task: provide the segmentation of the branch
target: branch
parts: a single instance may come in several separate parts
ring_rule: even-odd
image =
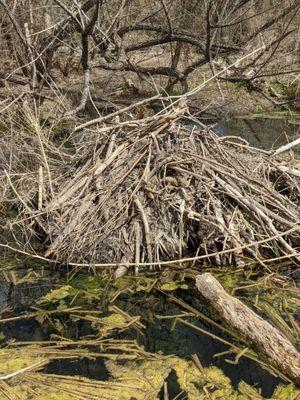
[[[237,330],[243,339],[248,343],[256,348],[272,365],[286,376],[293,382],[298,385],[300,384],[300,354],[284,335],[269,323],[260,317],[238,299],[228,294],[217,280],[209,273],[205,273],[196,276],[196,288],[209,304],[227,324]]]
[[[243,44],[244,45],[248,43],[261,33],[266,30],[279,21],[285,17],[292,11],[298,8],[299,8],[299,0],[296,0],[291,6],[286,8],[282,13],[268,21],[259,28],[246,39]]]
[[[14,74],[11,72],[3,70],[0,70],[0,79],[6,81],[22,85],[26,85],[29,83],[29,79],[17,74]]]
[[[86,122],[82,124],[75,127],[74,132],[76,132],[81,131],[81,130],[90,126],[102,123],[107,121],[115,117],[131,110],[144,104],[149,103],[154,100],[159,98],[161,96],[159,95],[155,95],[155,96],[145,99],[141,100],[140,102],[134,103],[129,106],[110,114],[106,116],[97,118]]]
[[[181,74],[177,72],[177,71],[170,67],[144,67],[130,64],[130,63],[120,61],[110,62],[106,62],[104,59],[92,65],[95,68],[102,68],[107,70],[120,71],[130,71],[145,75],[158,75],[173,76],[179,79],[181,78]]]
[[[84,86],[81,100],[79,105],[73,110],[67,113],[66,116],[74,115],[85,108],[89,96],[90,90],[90,76],[89,53],[89,37],[91,34],[98,19],[100,7],[102,4],[102,0],[96,0],[96,6],[93,14],[90,20],[86,26],[82,28],[82,36],[81,34],[82,42],[82,54],[81,61],[84,77]]]

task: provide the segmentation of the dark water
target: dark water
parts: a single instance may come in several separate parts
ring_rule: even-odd
[[[220,121],[211,128],[219,136],[235,136],[243,138],[251,145],[258,148],[269,149],[274,149],[279,147],[296,139],[300,136],[300,115],[296,116],[290,117],[243,117],[224,120]]]
[[[214,365],[222,369],[225,374],[230,378],[234,387],[242,380],[251,385],[261,388],[263,396],[270,397],[275,388],[281,381],[262,368],[255,362],[243,357],[239,361],[237,365],[226,363],[225,358],[232,359],[231,355],[215,359],[214,354],[226,351],[229,347],[206,335],[179,322],[172,327],[173,319],[157,319],[153,315],[168,316],[183,312],[176,304],[168,302],[164,296],[150,296],[145,293],[132,295],[121,295],[115,304],[123,310],[128,310],[133,315],[141,315],[141,321],[146,327],[145,333],[137,338],[138,342],[145,347],[146,351],[163,353],[165,355],[176,355],[180,357],[190,359],[193,354],[197,354],[204,367]],[[16,285],[5,282],[0,275],[0,313],[9,306],[11,310],[3,316],[19,315],[26,311],[32,311],[31,305],[41,296],[49,292],[51,287],[56,288],[57,270],[55,274],[50,272],[43,283],[24,283]],[[100,380],[107,380],[109,376],[103,359],[82,359],[62,359],[53,361],[45,367],[44,372],[51,374],[68,375],[77,375]],[[42,323],[34,319],[25,319],[6,323],[1,325],[1,330],[5,338],[5,342],[12,339],[19,341],[40,341],[49,340],[56,331],[46,320]],[[61,319],[69,331],[63,334],[75,340],[93,333],[85,323],[68,320],[68,316],[55,317]],[[215,328],[192,316],[188,321],[226,340],[231,341],[231,339]],[[168,380],[169,393],[174,397],[180,392],[176,376],[171,374]],[[193,307],[199,307],[193,296],[188,295],[184,290],[176,294]],[[135,339],[136,331],[132,330],[116,338],[129,339]],[[150,303],[151,307],[145,305]]]
[[[239,382],[243,380],[248,384],[261,389],[261,392],[264,397],[270,397],[277,385],[282,382],[281,380],[260,367],[259,364],[243,356],[236,365],[226,362],[225,359],[233,360],[233,356],[229,354],[225,356],[216,358],[214,355],[228,350],[228,346],[209,336],[179,322],[173,327],[173,320],[166,319],[149,325],[147,331],[149,337],[148,350],[154,352],[161,352],[166,355],[174,354],[180,357],[190,359],[193,354],[197,354],[203,367],[216,366],[222,370],[226,376],[230,378],[233,386],[237,386]],[[230,342],[232,339],[216,328],[196,318],[192,317],[187,321],[205,330]],[[155,313],[170,315],[174,313],[180,313],[181,310],[172,304],[167,305],[163,303],[155,305]],[[199,305],[194,304],[193,298],[185,298],[184,300],[193,306],[199,309]],[[172,383],[176,386],[176,381]],[[200,311],[204,312],[204,308]]]

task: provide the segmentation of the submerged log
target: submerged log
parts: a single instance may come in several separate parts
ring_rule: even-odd
[[[207,301],[210,305],[226,323],[236,329],[246,342],[253,346],[267,359],[269,363],[275,367],[294,383],[300,386],[300,354],[284,335],[269,323],[260,317],[239,300],[228,294],[217,280],[209,273],[205,273],[196,276],[196,288]]]

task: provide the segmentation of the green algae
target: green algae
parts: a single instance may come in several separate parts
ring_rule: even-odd
[[[60,392],[52,392],[54,393],[50,393],[43,395],[39,396],[39,399],[37,400],[69,400],[80,399],[80,397],[75,397],[69,394],[64,394]]]
[[[286,385],[288,386],[279,385],[275,390],[272,397],[277,400],[295,400],[299,398],[300,396],[300,390],[295,388],[295,386],[293,385]]]
[[[184,283],[182,283],[175,281],[170,281],[172,282],[168,282],[161,285],[160,288],[162,291],[166,291],[168,292],[173,291],[180,288],[180,289],[184,289],[186,290],[188,289],[188,285]]]
[[[130,390],[125,393],[121,391],[116,398],[123,400],[133,397],[139,400],[147,398],[157,399],[157,396],[169,374],[173,370],[176,374],[180,388],[187,396],[188,400],[197,400],[206,399],[208,390],[212,400],[223,399],[227,396],[235,394],[230,381],[218,368],[214,367],[206,368],[201,371],[197,368],[193,362],[177,357],[161,357],[150,360],[144,360],[132,363],[131,362],[121,366],[111,361],[107,362],[106,364],[115,382],[119,380],[130,385],[131,381],[139,386],[135,391]]]
[[[61,377],[44,374],[37,368],[7,381],[8,385],[23,399],[61,400],[93,399],[97,396],[102,399],[156,399],[171,372],[175,373],[179,387],[186,395],[188,400],[222,400],[246,400],[263,398],[257,389],[242,382],[234,389],[230,380],[221,370],[213,366],[200,369],[190,359],[181,330],[176,328],[170,330],[166,346],[166,355],[159,353],[147,353],[140,347],[131,346],[126,338],[127,329],[140,320],[139,312],[146,318],[148,310],[158,301],[162,301],[162,296],[167,296],[179,289],[186,289],[188,284],[180,278],[166,282],[153,277],[124,277],[112,282],[109,276],[97,274],[90,275],[76,274],[75,276],[63,278],[52,290],[40,297],[36,304],[49,307],[54,311],[60,311],[63,304],[65,307],[81,305],[84,309],[84,317],[96,330],[96,334],[91,337],[112,343],[113,352],[107,348],[106,353],[106,365],[109,372],[109,380],[105,382],[85,379],[74,376]],[[240,271],[227,271],[214,270],[215,274],[225,287],[266,315],[276,319],[282,330],[291,328],[287,321],[287,315],[294,312],[299,303],[298,293],[278,288],[270,281],[262,283],[257,278]],[[51,341],[48,348],[36,346],[22,347],[17,351],[13,348],[3,349],[5,358],[0,359],[2,366],[1,375],[17,372],[40,361],[45,362],[53,356],[57,359],[91,357],[95,356],[79,337],[72,345],[78,344],[78,348],[66,348],[62,346],[52,354]],[[272,400],[296,399],[297,391],[293,385],[285,386],[280,385],[275,391]],[[119,307],[129,304],[125,308],[130,315],[117,311],[116,302]],[[25,282],[16,276],[12,281],[17,285]],[[126,295],[120,303],[115,301],[122,294]],[[179,344],[184,351],[179,354],[176,348]],[[22,388],[22,394],[16,387],[16,381]],[[113,341],[116,331],[120,339]],[[80,313],[74,312],[74,316],[80,319]],[[55,319],[53,326],[59,323],[60,319]],[[196,315],[191,318],[196,321],[200,317]],[[49,385],[53,385],[54,390],[49,390]],[[140,305],[135,304],[138,298]],[[39,393],[36,397],[33,392]],[[277,312],[280,317],[276,318]]]
[[[256,400],[263,399],[263,398],[260,394],[257,389],[249,385],[243,381],[241,381],[238,385],[238,389],[239,395],[238,400],[252,400],[258,399]]]
[[[230,379],[217,367],[200,368],[193,361],[175,356],[164,356],[160,354],[146,353],[135,360],[121,361],[121,357],[115,357],[105,362],[109,375],[108,381],[94,380],[76,376],[66,376],[46,374],[37,368],[27,373],[21,374],[6,380],[6,387],[1,390],[8,394],[12,392],[16,393],[16,398],[38,400],[63,400],[92,399],[125,400],[132,399],[139,400],[150,399],[157,400],[159,394],[172,371],[174,371],[180,388],[188,400],[248,400],[254,400],[263,399],[258,390],[241,381],[236,389],[232,385]],[[46,363],[50,361],[51,357],[58,358],[71,357],[63,348],[54,354],[51,348],[40,348],[38,345],[15,349],[5,349],[0,351],[1,374],[5,374],[20,371],[38,361]],[[293,385],[284,386],[279,385],[274,392],[271,400],[295,400],[300,393]],[[39,353],[49,356],[48,360],[40,357]],[[87,358],[89,353],[87,348],[86,353]],[[112,321],[116,324],[117,319]]]
[[[69,297],[75,296],[77,293],[75,289],[71,286],[69,285],[65,285],[58,288],[59,289],[54,289],[44,296],[38,301],[41,303],[56,303]]]
[[[115,313],[107,317],[99,318],[97,325],[99,325],[99,332],[102,338],[107,336],[115,330],[120,330],[125,329],[128,325],[128,321],[123,315]]]
[[[31,353],[24,349],[0,349],[0,375],[5,376],[9,375],[16,374],[25,369],[36,368],[47,363],[47,359],[39,355],[35,355]]]

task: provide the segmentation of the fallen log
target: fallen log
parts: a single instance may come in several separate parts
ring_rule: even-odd
[[[245,341],[256,348],[268,361],[272,365],[275,367],[294,383],[300,386],[300,354],[285,336],[268,322],[260,317],[238,299],[228,294],[217,280],[209,273],[206,273],[196,276],[196,288],[209,304],[227,324],[236,329]]]

